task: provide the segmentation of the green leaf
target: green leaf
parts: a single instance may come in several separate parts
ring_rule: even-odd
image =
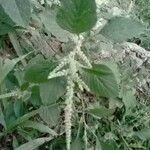
[[[102,150],[119,150],[118,146],[117,145],[114,141],[108,140],[110,141],[102,142],[101,141]]]
[[[66,150],[66,142],[64,136],[58,136],[60,137],[56,138],[51,142],[49,150]]]
[[[42,103],[40,95],[40,91],[39,86],[36,86],[32,87],[31,91],[32,91],[31,95],[30,100],[33,106],[41,106]]]
[[[39,111],[39,114],[43,121],[49,125],[49,126],[53,126],[57,125],[59,117],[60,117],[60,110],[58,106],[59,105],[53,105],[49,106],[42,106]]]
[[[8,126],[14,123],[16,120],[17,119],[15,115],[14,109],[13,102],[9,102],[9,103],[6,108],[5,111],[5,119],[7,126]]]
[[[44,25],[47,31],[48,31],[53,34],[56,38],[62,42],[67,42],[70,37],[71,39],[71,34],[67,31],[64,30],[57,24],[56,19],[56,12],[53,10],[46,10],[42,12],[41,12],[39,16],[40,16],[40,18]],[[46,19],[49,18],[51,19]]]
[[[79,137],[75,139],[71,145],[71,150],[83,150],[83,143],[81,139],[79,138],[81,137]]]
[[[136,107],[136,97],[134,95],[133,91],[126,91],[128,90],[124,91],[122,96],[123,96],[122,100],[124,103],[126,110],[126,114],[130,114],[131,110]]]
[[[28,64],[32,65],[30,64],[34,65],[32,64],[37,64],[38,62],[38,64],[43,61],[46,61],[43,55],[41,54],[37,54],[36,56],[29,60]]]
[[[68,31],[72,33],[76,33],[77,34],[91,30],[91,29],[95,24],[97,20],[96,11],[96,5],[95,0],[61,0],[61,6],[57,14],[57,22],[59,25],[59,26]]]
[[[1,5],[0,6],[0,35],[3,35],[8,33],[14,31],[14,28],[15,24],[11,19],[5,12]]]
[[[24,70],[15,70],[14,75],[16,78],[18,82],[18,84],[20,87],[27,82],[24,81]]]
[[[11,129],[15,128],[17,125],[21,124],[26,121],[29,120],[29,119],[37,114],[38,114],[39,110],[35,110],[33,111],[28,113],[19,118],[14,122],[11,122],[11,123],[8,128]]]
[[[40,61],[35,64],[29,64],[26,69],[25,74],[25,80],[29,81],[27,82],[40,83],[48,81],[48,76],[51,71],[55,68],[56,65],[57,64],[49,61],[43,60],[45,61]]]
[[[101,117],[107,117],[112,116],[113,112],[114,114],[114,109],[108,109],[102,106],[99,107],[91,109],[88,110],[88,114],[89,113],[97,117],[103,118]]]
[[[14,108],[15,116],[18,118],[24,115],[25,111],[25,109],[22,101],[20,100],[16,100],[14,103]]]
[[[120,71],[118,67],[117,63],[114,62],[110,60],[111,61],[105,61],[103,64],[110,68],[111,68],[112,71],[116,79],[118,85],[119,84],[120,84],[121,79],[120,75]]]
[[[147,129],[144,129],[140,131],[134,132],[134,135],[139,137],[141,140],[145,140],[150,139],[150,128],[145,128]]]
[[[66,90],[66,79],[63,77],[58,77],[60,78],[55,78],[51,79],[47,82],[43,83],[40,84],[40,94],[42,102],[45,105],[49,105],[56,102],[63,94],[64,96],[64,94]]]
[[[32,140],[26,143],[15,149],[16,150],[34,150],[45,143],[50,141],[51,139],[52,141],[52,137],[46,137],[44,138],[38,138],[34,140]]]
[[[139,22],[132,19],[121,17],[115,17],[111,19],[108,22],[100,32],[103,35],[108,38],[113,40],[115,42],[122,42],[132,38],[135,37],[139,36],[140,34],[144,32],[145,27]]]
[[[18,128],[20,129],[17,129],[18,134],[27,141],[31,141],[33,137],[33,131],[34,133],[33,129],[31,132],[31,130],[27,132],[27,129],[26,131],[22,128]],[[20,145],[20,144],[19,143],[19,145]],[[18,145],[18,147],[19,147],[19,146]]]
[[[23,127],[36,129],[37,130],[44,133],[48,133],[52,135],[53,136],[57,136],[57,133],[53,130],[51,129],[47,126],[41,123],[32,121],[27,121],[27,122],[23,124]]]
[[[113,98],[118,96],[118,91],[119,93],[117,82],[113,73],[110,68],[102,64],[93,64],[93,68],[91,69],[89,69],[83,68],[83,73],[82,71],[81,75],[85,83],[87,84],[91,91],[92,92],[97,95],[105,97],[113,97]]]
[[[12,60],[8,59],[5,59],[4,61],[4,59],[0,57],[0,85],[10,71],[13,69],[16,64],[27,56],[28,55],[23,55],[25,56],[22,56],[18,58]]]
[[[7,14],[13,21],[14,22],[19,26],[23,26],[24,27],[28,25],[31,14],[31,9],[29,0],[1,0],[1,3],[0,3],[4,10]]]

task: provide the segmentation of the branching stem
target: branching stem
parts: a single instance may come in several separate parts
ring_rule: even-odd
[[[80,36],[79,37],[75,39],[76,46],[75,46],[74,50],[70,52],[68,56],[66,56],[56,68],[49,74],[48,79],[54,78],[55,77],[66,76],[67,78],[67,87],[66,98],[65,105],[66,103],[65,112],[65,126],[66,138],[67,150],[70,150],[71,146],[71,128],[72,124],[71,121],[73,109],[73,108],[74,87],[76,82],[80,90],[87,89],[85,90],[89,91],[89,89],[87,85],[82,80],[79,76],[78,71],[79,73],[79,67],[83,66],[87,68],[91,68],[92,66],[90,62],[86,56],[81,50],[81,47],[83,42],[83,38],[84,37]],[[84,61],[84,64],[82,64],[78,61],[74,58],[77,58],[74,56],[78,56],[83,63]],[[63,68],[68,65],[69,66],[68,69],[63,69]],[[86,128],[85,130],[85,137],[86,135]]]

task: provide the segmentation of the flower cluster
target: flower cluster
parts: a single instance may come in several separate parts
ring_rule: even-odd
[[[48,79],[49,79],[62,76],[66,76],[67,78],[67,87],[66,98],[65,105],[66,103],[65,112],[65,126],[66,136],[67,150],[70,150],[71,136],[71,129],[72,123],[71,125],[72,111],[73,111],[72,108],[73,103],[74,89],[75,83],[77,84],[80,90],[87,89],[85,90],[89,91],[89,89],[87,85],[82,80],[79,76],[79,67],[82,67],[91,68],[92,66],[90,62],[86,56],[81,50],[81,47],[83,42],[83,38],[81,35],[79,38],[75,38],[74,40],[76,44],[76,45],[73,51],[70,52],[69,55],[62,59],[61,63],[49,74]],[[78,60],[80,60],[84,63],[79,63],[81,62]],[[66,69],[67,65],[69,67]],[[76,58],[79,58],[77,61]]]

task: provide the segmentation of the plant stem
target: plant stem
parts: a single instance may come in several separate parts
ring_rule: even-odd
[[[79,62],[75,60],[75,56],[81,57],[80,58],[85,64],[86,65],[82,67],[91,68],[92,66],[89,61],[85,54],[81,51],[81,47],[83,42],[83,37],[79,36],[77,37],[75,37],[75,45],[76,43],[74,50],[70,52],[67,56],[63,58],[60,64],[49,74],[48,79],[49,79],[60,76],[66,76],[67,78],[67,87],[66,98],[65,105],[66,103],[65,112],[65,122],[66,140],[67,150],[70,150],[71,146],[70,147],[71,139],[71,128],[72,124],[71,121],[73,108],[72,107],[73,104],[74,88],[76,82],[78,86],[80,90],[81,90],[85,89],[89,91],[89,89],[88,87],[82,80],[79,76],[78,71],[79,71],[78,66],[80,66],[80,64]],[[85,129],[84,133],[85,137],[85,147],[87,147],[87,143],[86,126]],[[67,65],[69,66],[68,69],[64,69]]]
[[[6,98],[18,96],[19,92],[18,94],[18,91],[14,91],[9,93],[3,94],[0,95],[0,99],[5,99]]]
[[[71,136],[71,129],[72,123],[71,125],[72,111],[73,100],[74,88],[74,84],[70,78],[68,76],[68,83],[67,88],[66,99],[65,104],[66,102],[65,113],[65,124],[66,138],[67,150],[70,150]]]
[[[67,150],[70,150],[71,136],[71,130],[72,122],[71,124],[72,112],[73,111],[72,108],[73,103],[74,89],[74,85],[75,87],[74,80],[75,75],[76,77],[77,71],[78,71],[76,67],[76,63],[75,58],[76,50],[80,50],[81,48],[82,42],[78,39],[76,43],[76,45],[75,49],[71,52],[70,53],[68,56],[68,62],[69,66],[68,73],[67,82],[68,80],[67,88],[66,99],[65,104],[66,102],[65,113],[65,122],[66,134],[66,138]]]
[[[85,150],[87,150],[88,141],[87,138],[87,132],[86,125],[85,112],[85,105],[83,99],[81,99],[82,105],[82,114],[84,125],[84,144],[85,148],[84,146]]]

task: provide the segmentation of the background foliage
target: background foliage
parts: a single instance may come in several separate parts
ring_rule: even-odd
[[[91,6],[91,0],[73,5],[74,0],[68,1],[62,0],[63,5],[60,9],[60,3],[56,0],[25,0],[0,0],[0,100],[0,149],[33,150],[31,149],[66,150],[64,115],[66,86],[66,78],[61,77],[48,80],[47,78],[50,72],[58,65],[59,61],[73,49],[74,45],[72,33],[81,33],[87,31],[83,35],[85,39],[82,46],[82,51],[86,54],[93,64],[93,69],[81,69],[80,72],[82,78],[92,91],[89,92],[76,90],[74,96],[73,114],[72,121],[72,135],[71,150],[78,150],[82,149],[95,150],[109,150],[113,149],[134,150],[142,149],[146,150],[150,149],[150,115],[149,111],[150,107],[150,45],[149,41],[150,37],[149,26],[149,1],[143,0],[136,0],[133,2],[130,0],[98,0]],[[90,7],[91,13],[87,8]]]

